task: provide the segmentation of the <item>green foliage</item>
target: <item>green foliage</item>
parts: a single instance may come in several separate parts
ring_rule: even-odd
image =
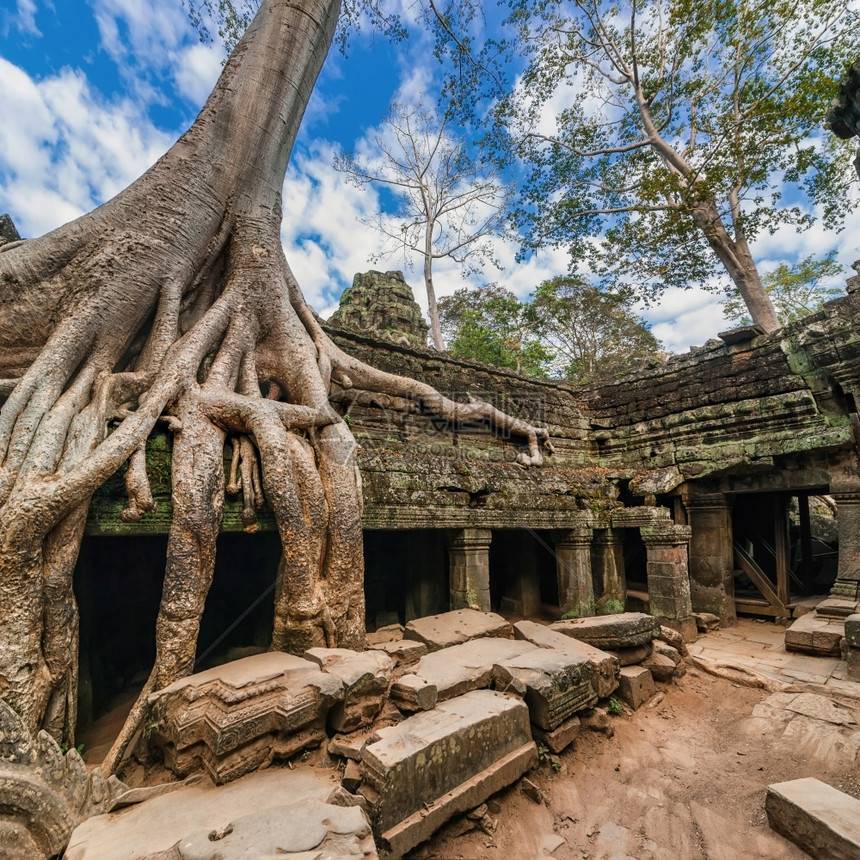
[[[539,763],[548,764],[554,772],[559,773],[561,766],[561,759],[556,755],[552,754],[548,747],[543,744],[538,744],[537,746]]]
[[[793,265],[781,264],[775,269],[762,277],[762,282],[772,301],[780,323],[784,325],[819,311],[825,302],[844,294],[843,288],[825,285],[827,280],[844,274],[842,268],[835,260],[835,251],[822,258],[816,259],[814,255],[809,255]],[[749,325],[751,320],[742,301],[736,290],[730,290],[727,299],[723,304],[724,314],[730,320],[740,325]]]
[[[562,620],[571,620],[579,618],[590,617],[597,615],[597,609],[593,597],[588,600],[580,602],[574,607],[561,615]]]
[[[660,360],[661,346],[645,323],[631,311],[633,300],[630,295],[603,291],[575,277],[557,277],[543,283],[537,289],[533,305],[546,341],[550,344],[555,355],[553,374],[580,383],[609,378],[623,373],[646,362]]]
[[[856,57],[857,7],[849,0],[645,0],[621,7],[612,0],[579,0],[570,4],[554,0],[510,0],[510,19],[528,66],[518,87],[496,105],[493,145],[508,145],[499,158],[521,158],[529,170],[522,200],[514,215],[515,226],[528,232],[529,247],[567,246],[574,259],[588,258],[595,271],[649,298],[668,286],[687,287],[714,277],[754,286],[757,279],[747,243],[786,224],[803,231],[814,222],[817,205],[828,228],[838,227],[858,203],[849,193],[851,147],[823,131],[823,118],[849,59]]]
[[[540,324],[532,304],[519,301],[513,292],[494,284],[478,289],[463,288],[439,301],[440,324],[450,353],[456,357],[466,358],[538,377],[547,377],[552,354],[540,338]]]
[[[608,702],[607,711],[610,715],[615,716],[621,716],[623,713],[623,708],[621,704],[615,697],[611,697]]]
[[[601,602],[599,609],[602,615],[620,614],[625,612],[625,606],[621,601],[615,598],[611,598]]]

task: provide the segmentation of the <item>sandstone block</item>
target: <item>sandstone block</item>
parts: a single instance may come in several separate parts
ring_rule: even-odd
[[[693,614],[698,632],[703,633],[711,632],[719,629],[720,625],[720,620],[718,616],[707,612],[697,612]]]
[[[398,623],[382,627],[373,632],[366,633],[366,643],[367,647],[371,647],[375,645],[393,642],[403,639],[404,630],[403,626]]]
[[[425,711],[434,708],[438,700],[438,690],[435,684],[415,674],[404,675],[392,685],[391,694],[391,699],[396,706],[405,712]]]
[[[551,625],[551,629],[589,644],[603,650],[612,650],[630,648],[649,644],[655,637],[660,625],[658,619],[653,616],[642,613],[621,613],[616,615],[597,616],[556,622]]]
[[[655,637],[655,641],[662,641],[674,647],[683,658],[689,655],[684,639],[681,633],[669,627],[661,625],[659,630]]]
[[[854,614],[846,618],[844,625],[844,633],[849,649],[856,649],[860,650],[860,614]]]
[[[653,653],[649,658],[642,662],[641,666],[649,671],[654,680],[664,683],[671,683],[676,669],[676,664],[667,656],[657,653]]]
[[[636,665],[640,663],[651,655],[652,651],[652,643],[645,645],[630,648],[616,649],[606,652],[613,654],[618,660],[620,666]]]
[[[521,700],[486,690],[477,690],[441,704],[436,709],[415,715],[398,724],[378,731],[379,740],[366,746],[361,763],[363,781],[360,791],[371,803],[374,832],[395,856],[400,856],[428,837],[450,818],[475,808],[492,794],[519,778],[537,759],[536,747],[530,736],[528,709]]]
[[[586,657],[592,665],[592,684],[598,698],[604,698],[610,695],[618,686],[619,661],[616,657],[579,640],[572,638],[550,628],[530,621],[521,621],[514,625],[515,638],[529,642],[537,647],[556,650],[569,655]]]
[[[822,656],[840,657],[840,641],[844,634],[844,622],[825,618],[811,613],[802,616],[792,623],[785,633],[785,644],[786,650]]]
[[[582,656],[568,655],[547,649],[534,648],[520,656],[508,659],[493,667],[494,682],[497,689],[503,690],[513,682],[517,682],[525,688],[525,700],[529,708],[531,722],[545,731],[552,731],[577,712],[592,707],[598,699],[591,682],[592,664]]]
[[[413,620],[407,623],[403,638],[425,643],[430,652],[464,643],[469,640],[488,637],[499,638],[512,638],[511,626],[499,615],[489,612],[482,612],[470,609],[462,609]]]
[[[410,640],[398,640],[375,644],[369,644],[368,648],[384,652],[393,659],[398,667],[412,666],[423,656],[428,653],[428,647],[423,643]]]
[[[650,699],[655,693],[655,688],[652,676],[648,669],[640,666],[622,667],[619,679],[618,694],[629,706],[635,710]]]
[[[359,731],[348,734],[339,734],[335,735],[329,739],[327,750],[330,754],[356,761],[360,760],[363,748],[367,744],[374,733],[371,729],[363,732]]]
[[[545,731],[534,726],[532,730],[535,740],[543,744],[555,754],[559,754],[569,747],[576,739],[582,725],[579,717],[574,716],[562,723],[552,731]]]
[[[386,700],[391,682],[394,663],[391,657],[383,652],[372,650],[361,652],[336,648],[313,648],[305,652],[305,658],[317,664],[327,673],[335,676],[343,682],[345,690],[343,700],[335,704],[329,713],[328,720],[330,727],[338,732],[349,732],[371,724],[380,712]]]
[[[654,652],[662,655],[672,660],[676,667],[681,663],[681,655],[677,649],[671,645],[661,640],[654,640]]]
[[[489,688],[493,683],[493,665],[521,656],[528,652],[538,650],[531,643],[506,639],[487,638],[477,639],[431,653],[420,659],[413,673],[436,687],[439,701],[444,701],[476,689]]]
[[[73,860],[143,860],[147,858],[181,858],[189,860],[240,860],[276,856],[301,856],[349,858],[377,858],[368,819],[359,805],[325,802],[333,793],[329,774],[310,768],[276,768],[256,773],[222,787],[214,787],[203,781],[115,813],[90,818],[75,830],[64,856]]]
[[[328,711],[345,697],[345,686],[340,678],[324,672],[313,662],[281,652],[268,652],[223,665],[179,680],[149,697],[154,720],[148,744],[162,752],[166,765],[181,777],[205,768],[216,783],[225,782],[268,764],[276,756],[289,756],[303,749],[318,746],[326,736],[325,725]]]
[[[825,857],[829,860],[854,860],[860,856],[860,801],[814,778],[802,778],[769,786],[765,806],[770,827],[797,845],[813,857]]]

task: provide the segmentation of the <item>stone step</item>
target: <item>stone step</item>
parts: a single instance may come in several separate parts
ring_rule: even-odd
[[[486,690],[476,690],[408,718],[401,723],[378,731],[376,740],[363,749],[361,764],[363,782],[358,790],[371,804],[371,818],[376,836],[394,857],[399,857],[430,836],[450,818],[474,808],[493,794],[517,779],[537,762],[537,748],[531,737],[528,709],[521,699]]]
[[[833,860],[856,860],[860,855],[860,801],[815,778],[807,777],[768,786],[765,808],[770,827],[813,856]]]
[[[792,623],[785,633],[785,650],[819,656],[840,657],[840,642],[844,635],[844,622],[820,616],[811,612],[802,616]]]

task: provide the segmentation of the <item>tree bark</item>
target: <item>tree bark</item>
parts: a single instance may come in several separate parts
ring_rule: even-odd
[[[172,489],[174,507],[161,605],[155,631],[156,665],[132,715],[132,723],[143,719],[146,693],[192,671],[201,614],[211,582],[225,491],[243,492],[246,531],[256,530],[254,508],[267,501],[275,515],[284,551],[276,586],[272,647],[300,652],[310,645],[324,644],[361,649],[364,643],[363,557],[361,539],[361,487],[350,429],[328,404],[331,384],[412,395],[448,419],[464,415],[521,435],[527,443],[519,462],[538,466],[547,434],[481,403],[455,404],[425,384],[383,373],[345,355],[329,340],[307,306],[284,257],[279,235],[283,178],[302,115],[331,41],[339,9],[339,0],[265,0],[193,126],[145,175],[107,204],[41,238],[0,247],[0,691],[32,731],[44,726],[55,736],[74,737],[77,680],[77,614],[71,582],[91,494],[127,461],[128,521],[134,521],[153,509],[144,456],[147,437],[159,420],[174,433]],[[126,726],[109,758],[108,770],[117,764],[134,725]],[[230,439],[237,462],[228,482],[223,470],[223,448]]]

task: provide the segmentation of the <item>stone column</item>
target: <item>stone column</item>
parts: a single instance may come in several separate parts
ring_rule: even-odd
[[[692,614],[688,565],[688,546],[691,534],[691,527],[662,524],[658,526],[645,526],[640,529],[646,548],[646,564],[651,614],[659,618],[661,623],[680,632],[685,641],[694,641],[696,637],[696,624]]]
[[[591,561],[591,550],[592,528],[580,526],[563,533],[555,539],[555,547],[559,603],[562,613],[575,612],[579,617],[596,614]]]
[[[449,547],[450,579],[450,602],[452,610],[476,606],[483,611],[490,611],[489,549],[493,533],[488,529],[476,529],[468,528],[460,531]]]
[[[609,529],[595,529],[592,545],[592,563],[595,579],[595,588],[598,592],[600,600],[605,604],[608,600],[615,600],[625,605],[627,596],[624,554],[623,529]]]
[[[856,612],[860,598],[860,486],[855,485],[843,488],[834,487],[831,493],[836,503],[839,541],[837,578],[831,590],[830,598],[818,605],[817,614],[844,618]]]
[[[722,626],[731,626],[737,621],[734,600],[734,558],[731,513],[731,504],[723,493],[690,496],[685,503],[691,534],[689,550],[689,567],[692,610],[712,613],[720,618]]]

